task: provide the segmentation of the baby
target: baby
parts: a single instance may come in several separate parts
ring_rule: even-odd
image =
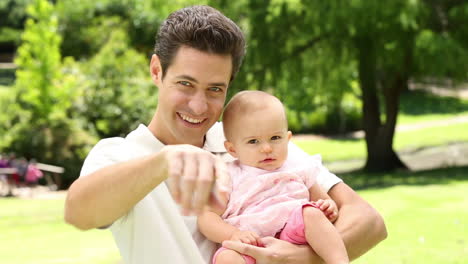
[[[246,91],[236,94],[227,105],[223,114],[223,125],[226,138],[225,145],[226,149],[236,160],[228,164],[230,179],[220,179],[217,183],[226,202],[224,211],[205,211],[198,219],[199,229],[207,238],[220,244],[225,240],[233,240],[261,247],[260,237],[271,236],[297,244],[309,244],[326,263],[350,263],[343,241],[332,223],[338,218],[338,211],[335,203],[315,182],[317,176],[324,170],[319,156],[310,156],[292,147],[288,154],[288,147],[291,133],[288,129],[284,107],[276,97],[262,91]],[[255,259],[222,247],[214,254],[213,263],[219,264],[228,263],[250,264],[255,263]]]

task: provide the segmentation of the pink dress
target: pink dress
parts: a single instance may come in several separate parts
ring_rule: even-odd
[[[261,237],[270,236],[274,236],[283,229],[292,211],[310,201],[309,192],[309,188],[315,183],[316,179],[322,168],[320,156],[300,155],[304,153],[290,151],[287,159],[281,168],[274,171],[268,171],[240,164],[237,160],[228,164],[228,168],[232,179],[225,181],[224,187],[230,194],[228,205],[222,217],[226,222],[242,230],[247,230],[256,232]]]

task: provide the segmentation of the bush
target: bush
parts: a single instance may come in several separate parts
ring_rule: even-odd
[[[317,106],[313,111],[296,111],[291,109],[286,106],[289,129],[296,133],[313,133],[336,134],[340,134],[362,129],[361,102],[356,97],[350,94],[345,94],[342,102],[337,108],[326,104]]]
[[[81,67],[86,80],[81,85],[83,95],[77,105],[79,114],[84,117],[90,129],[101,138],[119,136],[123,136],[135,128],[139,123],[149,121],[156,107],[157,101],[157,90],[150,77],[148,60],[143,56],[128,46],[128,41],[123,31],[116,30],[111,35],[108,41],[90,61],[82,63]]]

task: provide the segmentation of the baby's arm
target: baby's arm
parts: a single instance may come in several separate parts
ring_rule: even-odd
[[[261,240],[255,232],[249,231],[242,231],[235,227],[227,223],[217,214],[211,211],[205,210],[198,218],[198,225],[200,232],[204,235],[210,240],[217,243],[221,243],[226,240],[238,241],[249,244],[254,245],[258,245],[257,241]]]
[[[310,200],[314,202],[315,202],[315,204],[319,206],[319,207],[331,222],[335,222],[338,217],[338,208],[335,202],[327,193],[322,190],[318,184],[314,184],[309,190]]]
[[[239,230],[233,226],[232,226],[227,223],[217,214],[211,211],[205,210],[198,218],[198,225],[200,232],[204,235],[210,240],[217,243],[221,243],[222,241],[230,239],[233,233]]]

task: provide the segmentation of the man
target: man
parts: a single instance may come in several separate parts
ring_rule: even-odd
[[[206,204],[217,206],[216,188],[212,187],[216,178],[222,178],[226,172],[221,156],[227,157],[223,144],[224,138],[220,124],[216,122],[221,114],[229,84],[235,77],[241,64],[245,48],[244,36],[236,24],[213,8],[205,6],[193,6],[176,11],[163,22],[158,33],[155,50],[150,65],[151,78],[159,90],[159,96],[157,110],[148,126],[141,125],[125,138],[113,138],[101,140],[89,154],[83,166],[80,178],[73,183],[68,192],[65,210],[65,218],[67,222],[83,230],[94,228],[110,227],[125,263],[208,263],[215,247],[200,234],[196,227],[196,218],[190,214],[198,214]],[[387,236],[383,220],[375,210],[335,176],[323,180],[325,187],[340,209],[340,219],[335,223],[346,245],[351,259],[360,256]],[[264,238],[265,248],[256,248],[233,242],[226,242],[224,246],[252,256],[257,259],[257,263],[320,263],[320,258],[308,247],[295,245],[272,238]],[[180,212],[175,200],[180,207],[184,216]]]

